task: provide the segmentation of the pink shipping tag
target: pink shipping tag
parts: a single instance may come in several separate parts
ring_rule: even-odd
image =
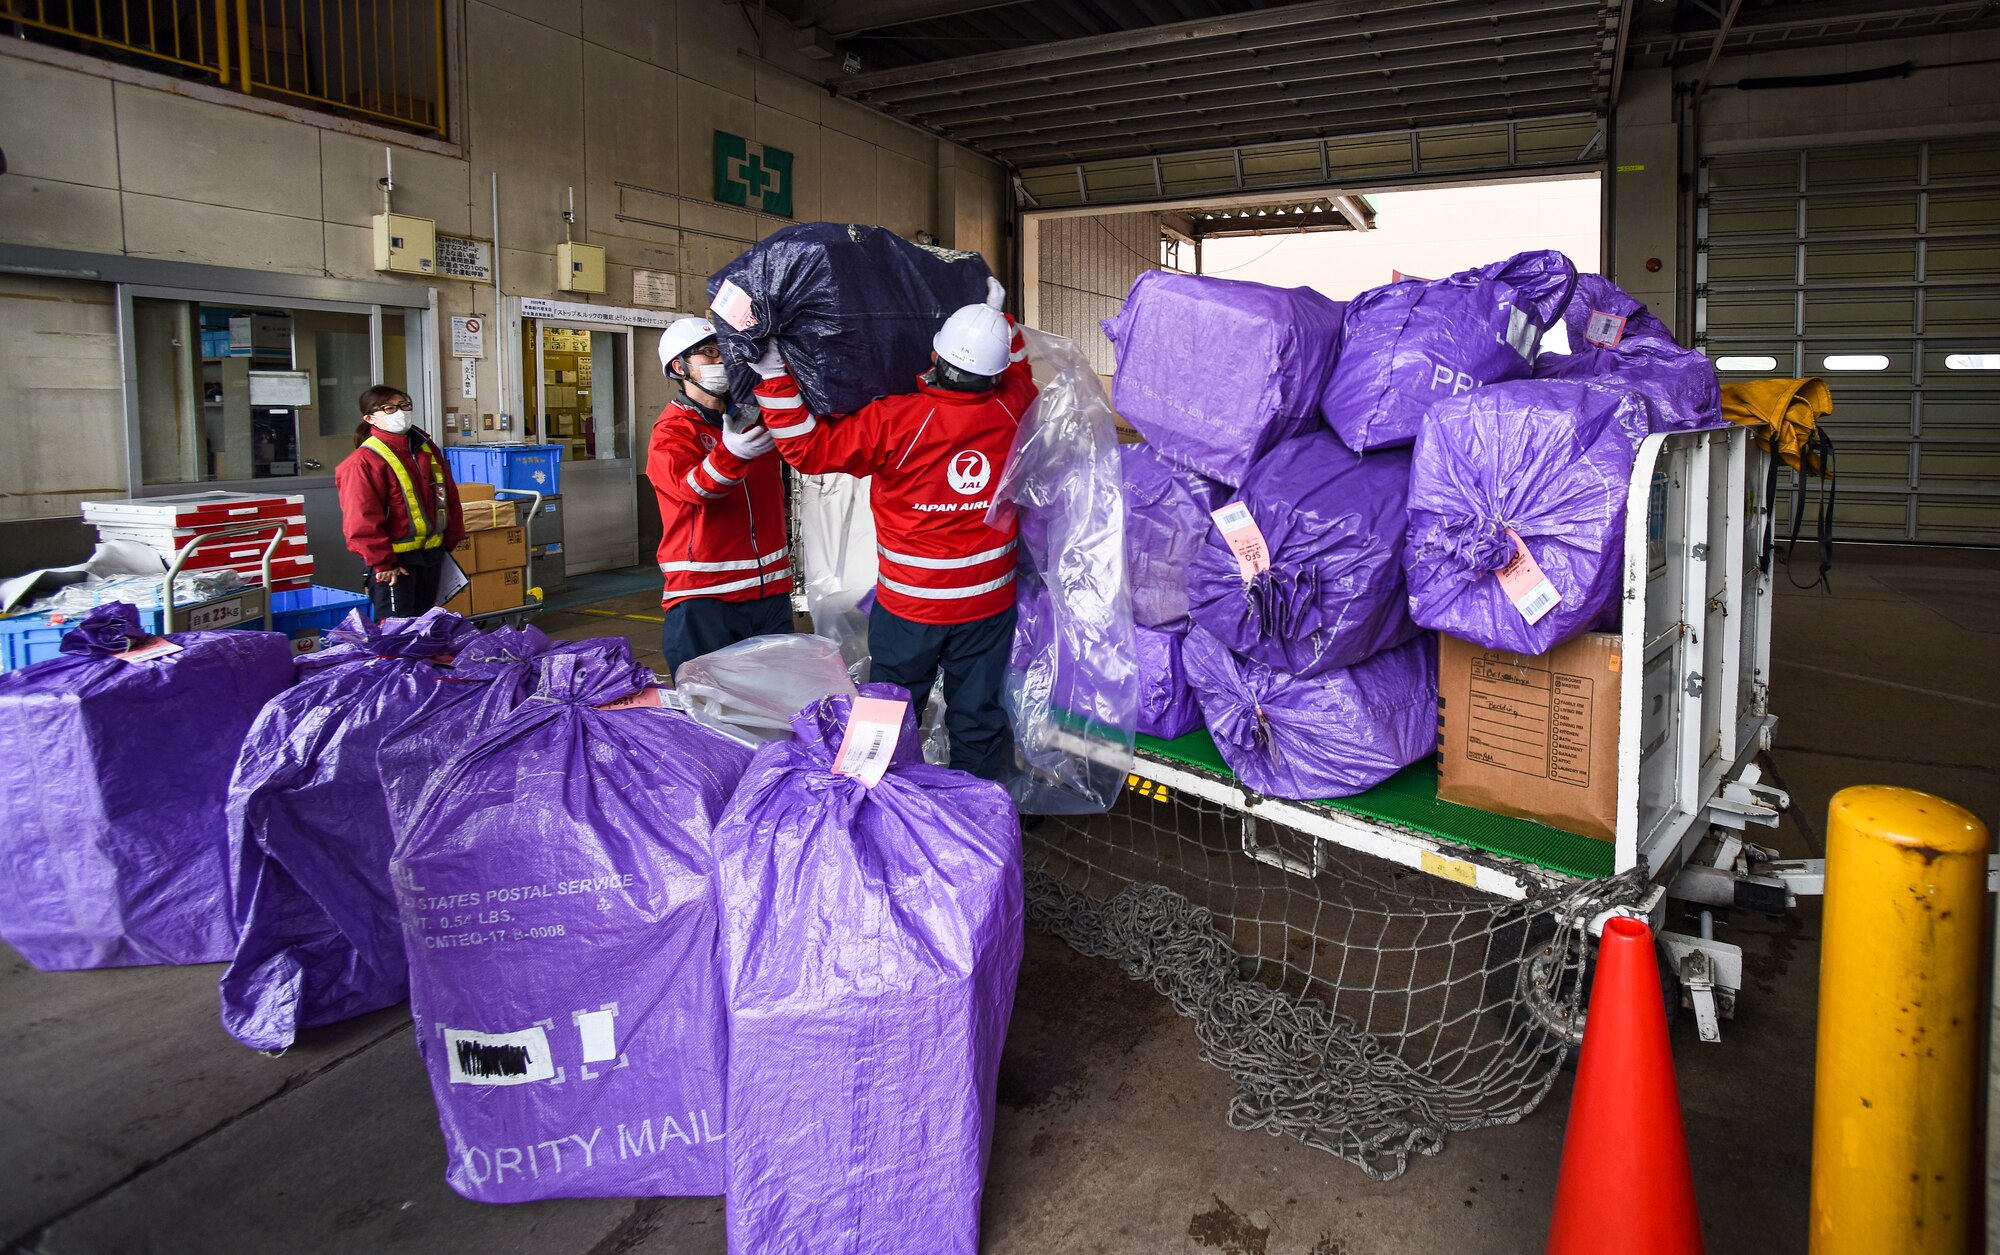
[[[1239,500],[1229,503],[1211,513],[1223,538],[1237,558],[1241,575],[1247,581],[1271,566],[1267,543],[1245,503]]]
[[[1560,602],[1560,595],[1515,531],[1509,527],[1507,534],[1516,549],[1513,558],[1496,573],[1503,590],[1529,624],[1535,624]]]
[[[751,298],[747,293],[731,281],[725,280],[720,286],[711,304],[712,311],[737,331],[746,331],[756,323]]]
[[[600,705],[596,709],[609,711],[644,708],[660,708],[662,704],[662,690],[656,686],[641,689],[632,694],[613,702]]]
[[[909,705],[908,701],[857,696],[853,701],[847,728],[837,752],[833,768],[835,773],[857,778],[871,789],[880,783],[889,765],[902,729],[904,717]]]
[[[129,649],[111,656],[127,663],[137,663],[150,661],[182,651],[182,647],[162,637],[141,637]]]
[[[1606,312],[1593,310],[1589,315],[1583,336],[1589,343],[1604,348],[1614,348],[1620,343],[1628,318]]]

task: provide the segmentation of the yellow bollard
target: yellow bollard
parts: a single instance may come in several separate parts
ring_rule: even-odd
[[[1971,1249],[1979,1217],[1974,1127],[1981,1030],[1981,1000],[1988,834],[1981,821],[1961,807],[1921,792],[1885,786],[1858,786],[1836,793],[1829,807],[1810,1213],[1812,1255],[1959,1255]]]

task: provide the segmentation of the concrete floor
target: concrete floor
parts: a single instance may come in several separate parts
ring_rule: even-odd
[[[405,1013],[398,1008],[315,1033],[276,1059],[239,1048],[217,1026],[216,967],[40,974],[0,946],[0,1171],[0,1245],[29,1252],[513,1252],[650,1255],[724,1250],[720,1199],[566,1201],[498,1208],[462,1201],[444,1186],[442,1142]],[[1543,1244],[1569,1096],[1566,1077],[1539,1111],[1518,1125],[1452,1136],[1441,1154],[1385,1185],[1296,1142],[1231,1131],[1221,1118],[1231,1090],[1225,1075],[1198,1061],[1192,1028],[1149,988],[1046,937],[1031,934],[1000,1084],[1001,1106],[985,1207],[985,1250],[1000,1253],[1189,1251],[1238,1255],[1394,1255],[1403,1252],[1515,1255]],[[1847,783],[1893,783],[1931,790],[2000,821],[2000,556],[1863,549],[1842,555],[1831,595],[1780,588],[1775,635],[1779,747],[1772,762],[1796,803],[1776,842],[1791,854],[1817,853],[1828,797]],[[1684,1016],[1674,1046],[1710,1255],[1804,1251],[1819,913],[1809,904],[1781,921],[1732,919],[1724,935],[1746,949],[1748,989],[1721,1046],[1701,1046]],[[658,661],[657,603],[642,593],[543,618],[557,636],[629,635],[644,660]]]

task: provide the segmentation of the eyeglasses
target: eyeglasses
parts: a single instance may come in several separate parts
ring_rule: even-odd
[[[371,411],[371,414],[385,414],[399,412],[411,412],[414,408],[413,403],[406,401],[399,404],[388,404],[380,406]]]
[[[688,350],[688,357],[708,357],[718,361],[723,360],[723,354],[718,343],[708,342]]]

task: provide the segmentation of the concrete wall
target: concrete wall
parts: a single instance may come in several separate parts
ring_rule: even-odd
[[[831,65],[793,57],[788,28],[775,20],[767,56],[798,75],[746,54],[758,45],[742,9],[710,0],[453,0],[450,33],[459,67],[454,144],[395,139],[396,211],[432,218],[443,233],[492,235],[489,171],[500,172],[502,282],[508,294],[551,296],[566,189],[574,187],[577,237],[608,249],[607,293],[566,299],[631,305],[633,267],[675,272],[684,309],[706,309],[705,276],[786,221],[713,204],[711,134],[718,128],[794,152],[795,218],[878,223],[907,237],[928,230],[950,246],[980,249],[1003,275],[1003,172],[991,163],[857,105],[831,98],[814,83]],[[372,269],[369,216],[380,211],[384,140],[343,122],[174,83],[9,43],[0,60],[0,138],[11,172],[0,180],[0,242],[338,278],[386,280]],[[1,457],[36,510],[56,510],[49,494],[124,488],[119,408],[94,393],[72,405],[70,440],[46,467]],[[17,348],[0,360],[9,408],[0,418],[0,451],[40,438],[16,398],[83,374],[94,388],[116,385],[115,343],[94,323],[90,340],[65,341],[62,370],[36,375],[48,355]],[[83,308],[51,300],[0,299],[0,344],[21,344]],[[655,334],[642,332],[636,341],[639,438],[668,396],[655,365]],[[474,402],[460,400],[458,373],[443,343],[445,405],[491,411],[497,399],[491,332]],[[437,282],[442,315],[493,312],[491,287]],[[25,290],[17,277],[0,275],[5,290]],[[424,305],[423,283],[411,283],[413,304]]]
[[[1076,340],[1101,374],[1112,374],[1115,363],[1111,346],[1098,324],[1117,313],[1136,278],[1146,270],[1158,268],[1160,230],[1157,212],[1045,217],[1034,222],[1030,242],[1035,252],[1030,281],[1035,290],[1033,307],[1028,310],[1029,321],[1038,328]]]
[[[1685,318],[1692,263],[1685,250],[1693,202],[1679,185],[1677,162],[1683,128],[1693,127],[1694,152],[1747,151],[1897,138],[2000,131],[2000,90],[1994,90],[1993,62],[2000,59],[2000,32],[1986,31],[1946,37],[1929,37],[1726,56],[1717,63],[1708,89],[1691,116],[1674,103],[1673,80],[1695,81],[1701,67],[1636,70],[1627,75],[1619,109],[1614,164],[1628,169],[1611,174],[1613,248],[1611,277],[1669,321]],[[1907,77],[1842,85],[1745,90],[1735,87],[1741,79],[1835,74],[1890,66],[1907,61],[1915,67]],[[1659,272],[1647,272],[1645,262],[1655,256],[1663,261]],[[1684,336],[1689,329],[1683,321],[1675,329]]]

